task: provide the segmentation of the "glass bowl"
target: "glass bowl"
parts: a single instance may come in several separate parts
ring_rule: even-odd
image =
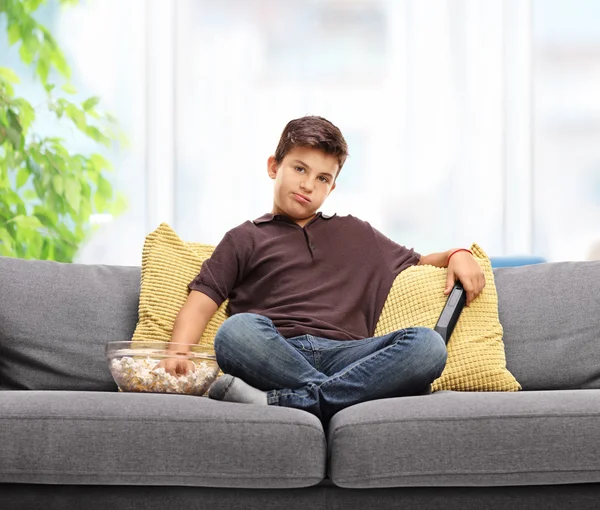
[[[119,341],[107,343],[105,350],[111,374],[120,391],[129,392],[172,393],[200,396],[205,394],[210,386],[217,379],[219,368],[213,350],[205,346],[179,344],[156,341]],[[166,363],[167,369],[179,364],[179,370],[166,371],[164,366],[158,366],[161,362]]]

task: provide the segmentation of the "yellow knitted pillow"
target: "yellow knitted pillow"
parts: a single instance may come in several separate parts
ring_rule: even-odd
[[[503,330],[499,321],[497,295],[491,263],[479,245],[473,244],[471,250],[484,272],[486,280],[486,286],[480,295],[469,306],[464,308],[448,344],[448,361],[442,374],[432,385],[434,391],[445,390],[468,391],[517,391],[522,388],[512,374],[507,370],[503,340]],[[394,282],[377,324],[375,336],[384,335],[399,329],[414,326],[434,327],[447,299],[443,292],[448,270],[431,266],[413,266],[400,273]]]
[[[183,242],[166,223],[162,223],[158,228],[146,237],[142,255],[142,264],[138,322],[133,337],[133,341],[170,341],[176,316],[186,300],[189,292],[187,286],[199,272],[203,262],[209,258],[214,250],[214,246],[197,243]],[[214,351],[214,338],[219,327],[227,318],[225,311],[229,300],[225,300],[218,309],[209,322],[198,344],[206,346]]]

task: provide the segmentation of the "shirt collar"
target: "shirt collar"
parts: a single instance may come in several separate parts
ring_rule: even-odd
[[[275,219],[280,220],[289,221],[288,218],[282,215],[274,215],[271,213],[267,213],[262,216],[258,218],[253,221],[256,225],[269,222],[275,220]],[[336,216],[336,212],[332,215],[328,215],[321,213],[323,212],[318,212],[316,215],[317,218],[321,218],[327,220],[331,219],[332,217]]]

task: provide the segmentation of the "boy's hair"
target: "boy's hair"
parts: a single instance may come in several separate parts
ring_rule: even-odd
[[[285,127],[281,136],[274,156],[278,166],[282,162],[286,154],[296,147],[311,147],[322,151],[337,158],[339,167],[336,177],[339,173],[348,155],[348,149],[347,144],[339,128],[329,121],[322,117],[316,116],[306,116],[290,121]]]

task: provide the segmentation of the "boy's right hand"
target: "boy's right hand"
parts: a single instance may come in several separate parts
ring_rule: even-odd
[[[189,360],[182,358],[166,358],[161,361],[154,367],[154,371],[159,368],[163,368],[169,374],[174,376],[187,374],[189,372],[194,372],[195,366],[193,362]]]

